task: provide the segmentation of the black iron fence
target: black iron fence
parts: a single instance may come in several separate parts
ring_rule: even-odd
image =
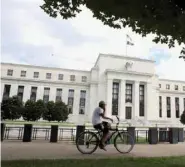
[[[3,140],[23,140],[24,136],[24,128],[26,127],[20,126],[6,126],[5,125],[3,135],[1,132],[1,139],[3,136]],[[68,127],[70,128],[64,127],[58,127],[56,135],[57,141],[67,141],[74,142],[76,138],[77,130],[79,128],[73,127]],[[38,140],[42,140],[51,141],[51,134],[52,128],[50,127],[32,127],[31,134],[30,132],[31,139],[29,140],[33,141]],[[135,141],[137,144],[142,143],[148,143],[149,141],[149,128],[134,128],[134,135]],[[175,131],[173,132],[166,128],[156,128],[157,134],[158,142],[170,142],[170,136],[175,135],[169,133],[175,133]],[[176,136],[179,138],[176,140],[181,141],[185,141],[185,130],[184,132],[183,128],[176,128],[178,133]],[[85,129],[94,132],[97,130],[91,128],[87,128]],[[127,129],[128,128],[124,128],[120,130],[122,130],[126,131]],[[114,137],[113,135],[111,143],[113,143]],[[178,130],[180,129],[181,131]],[[180,136],[179,134],[180,132]]]

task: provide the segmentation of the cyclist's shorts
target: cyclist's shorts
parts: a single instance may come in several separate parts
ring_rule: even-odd
[[[108,133],[110,128],[110,124],[107,122],[102,122],[102,123],[95,125],[94,126],[95,129],[98,130],[103,131],[103,133]]]

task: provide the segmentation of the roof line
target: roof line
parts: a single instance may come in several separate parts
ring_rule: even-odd
[[[70,69],[65,68],[53,67],[41,66],[33,65],[19,64],[15,63],[11,63],[1,62],[1,64],[7,65],[18,66],[27,67],[36,68],[34,67],[44,69],[50,69],[57,70],[58,69],[59,70],[70,71],[85,72],[89,73],[91,70],[84,70]]]

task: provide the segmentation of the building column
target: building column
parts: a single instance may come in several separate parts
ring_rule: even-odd
[[[118,106],[119,110],[118,115],[120,119],[125,119],[125,82],[126,84],[125,80],[121,80],[119,94],[119,108]]]
[[[1,83],[1,97],[0,101],[4,100],[3,99],[4,90],[5,84],[3,83]],[[10,90],[11,92],[11,87]]]
[[[181,115],[185,109],[184,108],[184,100],[183,99],[185,98],[181,97],[179,99],[179,103],[180,115],[181,117]]]
[[[37,89],[36,101],[39,100],[43,100],[44,88],[44,86],[38,86]]]
[[[146,85],[145,92],[146,90],[145,97],[145,103],[144,107],[145,105],[144,112],[144,116],[145,120],[148,120],[149,113],[152,112],[153,108],[152,110],[152,97],[153,93],[152,88],[152,84],[151,83],[147,83]]]
[[[172,121],[174,119],[176,119],[176,113],[175,100],[175,96],[171,96],[170,99],[171,97],[171,117]]]
[[[106,96],[107,99],[106,104],[107,102],[106,112],[106,114],[105,112],[106,116],[110,116],[108,117],[112,116],[112,90],[113,80],[112,79],[108,79],[107,82],[107,95],[106,93],[107,97]]]
[[[89,101],[87,105],[89,105],[87,107],[88,111],[87,109],[89,121],[91,122],[92,120],[92,115],[95,108],[96,107],[98,106],[97,91],[97,85],[96,85],[92,83],[91,83],[90,87],[89,96],[86,97],[88,97],[87,100]]]
[[[56,89],[58,88],[54,87],[50,87],[50,90],[49,101],[54,101],[55,103],[56,97]]]
[[[23,102],[25,102],[30,99],[31,87],[31,85],[25,85],[24,87],[23,98]]]
[[[134,97],[133,95],[134,99],[133,100],[134,104],[134,108],[132,114],[133,112],[132,116],[132,119],[135,119],[135,117],[139,117],[139,88],[140,82],[139,81],[135,81],[134,86],[134,93],[133,91]]]
[[[162,100],[162,117],[165,121],[167,118],[167,103],[166,96],[162,95],[161,94]]]
[[[16,84],[11,84],[10,95],[10,97],[15,96],[17,96],[18,90],[18,85]]]

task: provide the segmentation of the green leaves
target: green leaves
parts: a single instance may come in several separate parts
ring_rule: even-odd
[[[138,1],[134,0],[121,0],[123,1],[115,0],[44,0],[44,3],[41,7],[46,13],[52,17],[60,16],[64,19],[68,19],[74,17],[80,12],[81,12],[80,7],[81,5],[85,6],[92,11],[94,17],[102,21],[104,25],[107,25],[114,28],[122,28],[127,26],[131,28],[135,32],[142,35],[143,37],[151,33],[156,34],[156,36],[153,40],[154,42],[168,44],[169,48],[174,47],[174,43],[178,42],[179,45],[185,43],[185,4],[179,1],[171,0],[149,0],[151,1],[141,0]]]
[[[1,109],[2,119],[9,119],[13,120],[18,119],[20,118],[23,111],[23,104],[19,99],[17,96],[13,96],[13,97],[3,100],[1,105]]]
[[[184,125],[185,125],[185,111],[184,111],[181,116],[180,118],[180,122]]]

